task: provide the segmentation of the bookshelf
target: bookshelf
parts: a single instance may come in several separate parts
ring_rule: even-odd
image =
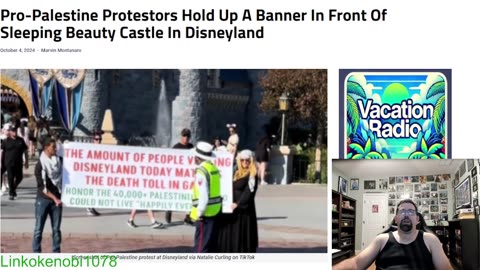
[[[477,219],[463,219],[461,220],[453,220],[449,221],[448,233],[449,237],[448,246],[448,256],[452,264],[459,269],[472,270],[476,270],[480,269],[479,258],[479,227]]]
[[[448,251],[449,243],[449,233],[448,226],[436,225],[431,225],[433,226],[428,226],[429,229],[432,230],[439,239],[442,244],[442,247],[448,258],[449,255],[449,249]]]
[[[333,254],[333,264],[335,264],[346,258],[352,257],[355,253],[355,229],[356,207],[356,200],[347,196],[343,195],[336,191],[332,191],[332,249],[341,250]]]

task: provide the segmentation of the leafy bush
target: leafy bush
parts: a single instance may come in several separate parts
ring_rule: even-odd
[[[306,149],[300,149],[297,146],[297,154],[304,158],[308,158],[308,167],[307,172],[306,179],[301,179],[297,182],[302,183],[315,183],[316,179],[315,162],[315,147],[311,147]],[[320,183],[327,183],[328,168],[327,167],[328,154],[328,150],[326,146],[322,146],[321,151],[321,168]]]

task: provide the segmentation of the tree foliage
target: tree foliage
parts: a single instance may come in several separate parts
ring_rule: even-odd
[[[261,80],[261,85],[264,89],[264,95],[260,105],[261,109],[267,112],[278,112],[279,108],[279,99],[283,92],[289,93],[290,104],[290,108],[287,116],[294,121],[304,121],[313,124],[317,129],[321,127],[326,128],[327,108],[327,70],[323,69],[289,70],[285,69],[283,70],[269,70],[265,76]]]

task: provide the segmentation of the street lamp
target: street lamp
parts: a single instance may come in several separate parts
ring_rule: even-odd
[[[279,145],[283,145],[284,143],[285,124],[285,115],[289,108],[289,102],[288,93],[283,92],[279,99],[279,109],[281,113],[282,111],[282,121],[281,140],[281,144]]]

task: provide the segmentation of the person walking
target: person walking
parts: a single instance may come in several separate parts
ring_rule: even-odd
[[[192,208],[190,214],[191,219],[195,222],[196,228],[194,238],[194,252],[199,253],[216,252],[216,239],[217,235],[216,220],[216,216],[221,213],[222,205],[221,188],[220,173],[218,169],[212,162],[214,158],[213,149],[213,145],[202,141],[198,142],[193,152],[195,156],[195,163],[197,166],[194,183],[192,190]]]
[[[28,126],[28,131],[29,147],[29,151],[31,156],[33,157],[35,156],[36,148],[36,142],[37,138],[35,136],[37,127],[36,120],[34,116],[30,116],[28,119],[27,128]]]
[[[39,155],[42,153],[44,143],[43,141],[50,137],[49,135],[50,133],[49,126],[45,117],[41,117],[37,123],[37,127],[35,132],[35,136],[37,144],[36,150],[38,151]]]
[[[60,160],[56,155],[56,144],[54,140],[48,137],[44,142],[43,150],[35,167],[35,175],[37,183],[37,196],[35,204],[35,225],[32,244],[33,252],[37,253],[42,252],[41,244],[43,232],[47,216],[49,216],[52,229],[52,251],[58,254],[61,250],[61,235],[62,203],[61,199],[62,179],[62,164]]]
[[[28,136],[30,132],[28,128],[27,123],[28,120],[25,118],[20,120],[20,124],[17,130],[17,132],[18,136],[22,138],[25,142],[28,148],[30,144],[29,137],[30,136]]]
[[[9,125],[9,130],[8,137],[6,138],[1,146],[2,148],[2,152],[3,164],[7,173],[8,182],[9,190],[9,200],[14,200],[17,196],[16,190],[18,186],[23,179],[23,171],[22,164],[24,164],[26,170],[28,167],[28,148],[23,139],[17,136],[17,127],[13,125]]]
[[[186,128],[182,129],[181,134],[180,142],[179,142],[172,147],[175,149],[191,149],[194,147],[192,143],[190,143],[191,133],[190,129]],[[166,211],[165,214],[165,218],[167,224],[171,223],[172,219],[172,211]],[[193,223],[190,218],[189,214],[187,214],[184,219],[184,222],[187,224],[193,225]]]

